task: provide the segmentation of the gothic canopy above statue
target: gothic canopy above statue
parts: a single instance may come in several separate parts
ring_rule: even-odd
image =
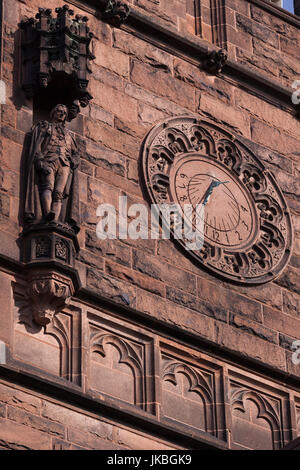
[[[53,17],[50,9],[39,8],[36,18],[31,18],[21,23],[21,27],[23,31],[22,45],[23,57],[22,86],[27,97],[32,97],[51,86],[60,90],[66,96],[68,108],[71,109],[74,102],[86,107],[92,97],[88,91],[88,75],[91,71],[88,63],[95,58],[90,50],[90,43],[93,36],[87,25],[88,18],[79,14],[74,17],[74,13],[66,4],[62,8],[56,8],[57,17]],[[69,116],[69,120],[76,117],[76,113]]]

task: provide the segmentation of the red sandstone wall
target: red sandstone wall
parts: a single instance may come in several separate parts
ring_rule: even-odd
[[[30,390],[13,387],[8,383],[0,382],[0,449],[23,450],[136,450],[170,450],[179,448],[161,440],[159,441],[125,427],[121,427],[116,423],[106,420],[99,416],[83,413],[80,409],[66,407],[64,404],[50,400],[45,396],[31,393]]]
[[[91,93],[94,97],[90,107],[85,109],[72,127],[81,143],[82,155],[80,183],[82,226],[79,239],[81,249],[77,264],[83,286],[118,302],[127,304],[141,312],[216,343],[247,358],[256,359],[277,369],[298,376],[300,369],[291,362],[291,343],[300,337],[300,249],[299,134],[299,121],[292,115],[242,90],[219,77],[212,76],[192,65],[121,30],[115,29],[88,14],[91,30],[95,32],[93,73],[90,82]],[[295,233],[294,249],[290,263],[278,280],[260,287],[236,287],[220,281],[196,266],[169,241],[99,241],[96,236],[96,208],[101,203],[117,204],[119,195],[128,195],[129,204],[144,201],[138,174],[139,149],[143,137],[159,119],[192,112],[222,124],[237,133],[274,173],[292,211]],[[2,124],[0,186],[0,254],[19,261],[19,249],[16,241],[19,235],[20,161],[25,134],[32,124],[32,108],[17,89],[18,77],[13,74],[13,53],[18,51],[16,35],[17,23],[25,16],[34,16],[38,6],[56,7],[66,2],[12,1],[4,11],[4,29],[2,77],[7,85],[8,99],[1,111]],[[286,84],[298,76],[296,54],[300,30],[265,12],[262,20],[260,8],[245,1],[228,0],[232,23],[228,35],[230,54],[239,60]],[[50,448],[59,440],[84,447],[109,448],[113,446],[138,447],[106,433],[101,444],[95,444],[95,434],[87,437],[80,431],[66,431],[66,424],[57,418],[47,421],[40,400],[21,411],[5,398],[0,411],[8,424],[1,426],[0,442],[6,445],[35,448],[42,434],[41,447]],[[19,323],[19,311],[12,293],[12,274],[1,273],[1,292],[4,299],[0,315],[0,339],[7,344],[14,360],[52,375],[62,376],[60,347],[55,335],[32,331]],[[234,445],[255,448],[260,444],[254,436],[263,436],[264,445],[272,447],[271,432],[261,420],[258,424],[250,405],[245,412],[235,410],[231,419],[237,421],[232,429]],[[97,381],[98,372],[91,375],[87,366],[83,375],[83,383],[89,382],[92,388],[107,395],[112,374],[117,374],[132,397],[132,376],[120,366],[118,357],[112,348],[107,354],[109,365],[98,357],[92,361],[95,370],[109,369],[106,390]],[[184,2],[177,2],[170,12],[170,2],[154,2],[145,0],[137,5],[183,31],[185,18]],[[273,396],[274,409],[291,400],[294,420],[291,424],[285,415],[280,423],[297,433],[296,410],[300,410],[299,398],[285,388]],[[180,410],[180,397],[188,395],[183,378],[178,390],[167,384],[165,392],[171,394],[178,405],[175,410]],[[244,377],[239,383],[240,388],[257,389],[268,396],[276,385],[253,384]],[[29,427],[33,428],[27,442],[13,438]],[[134,331],[137,326],[123,324],[124,331],[131,330],[126,337],[135,343]],[[81,303],[75,303],[73,313],[65,312],[66,325],[74,313],[82,309]],[[87,316],[83,316],[83,337],[88,336]],[[240,437],[241,420],[246,431],[244,437]],[[144,448],[154,446],[153,442],[142,441]],[[105,328],[99,318],[95,322],[97,328]],[[253,441],[249,440],[250,429],[254,430]],[[242,420],[254,425],[247,428]],[[194,400],[187,407],[193,411]],[[179,413],[174,419],[183,422]]]
[[[229,57],[275,80],[290,88],[293,81],[299,77],[300,72],[297,52],[300,42],[299,26],[300,22],[299,17],[288,15],[284,18],[280,15],[279,10],[274,7],[270,9],[269,2],[259,2],[248,0],[196,0],[196,8],[195,12],[196,20],[196,31],[201,37],[209,42],[213,42],[221,47],[228,49]],[[186,28],[185,31],[192,32],[192,28]]]
[[[228,36],[229,42],[236,46],[236,57],[238,61],[260,72],[265,74],[290,88],[293,81],[299,78],[300,71],[300,67],[296,52],[300,45],[299,22],[297,27],[268,12],[260,7],[250,2],[243,2],[246,8],[239,8],[242,2],[238,2],[239,6],[238,10],[235,14],[235,24]]]
[[[187,31],[193,35],[195,32],[195,7],[194,0],[173,0],[172,2],[167,0],[130,0],[127,4],[131,4],[140,11],[157,19],[168,26],[184,33]]]

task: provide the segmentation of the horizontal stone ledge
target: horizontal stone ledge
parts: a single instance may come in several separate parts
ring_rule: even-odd
[[[138,11],[130,4],[130,13],[124,24],[121,28],[129,32],[159,48],[180,57],[196,66],[201,66],[210,53],[219,50],[219,48],[196,36],[189,35],[188,37],[171,28],[161,24],[158,20]],[[280,85],[275,81],[235,61],[227,60],[222,72],[217,75],[236,83],[252,93],[256,94],[261,98],[275,105],[280,106],[291,112],[296,116],[299,116],[299,109],[291,101],[292,90]],[[107,4],[107,0],[87,0],[84,4],[79,0],[72,0],[69,2],[80,8],[101,18],[101,13]],[[260,0],[252,0],[252,2],[281,16],[283,20],[288,21],[292,19],[294,25],[300,27],[300,19],[289,13],[264,1]]]
[[[168,423],[160,422],[156,418],[141,411],[139,412],[131,407],[126,409],[122,405],[112,404],[109,399],[105,403],[76,389],[72,386],[66,385],[52,381],[12,367],[0,365],[0,377],[8,382],[24,387],[32,391],[42,394],[45,398],[50,397],[68,405],[94,415],[104,417],[135,429],[136,431],[148,432],[154,437],[161,438],[175,444],[185,446],[189,449],[208,450],[228,450],[227,443],[209,434],[199,430],[193,432],[184,425],[181,430],[179,426],[169,425]]]
[[[287,22],[295,26],[300,28],[300,18],[294,14],[280,7],[275,5],[275,4],[265,0],[247,0],[251,3],[273,14],[278,17],[282,20]]]
[[[125,320],[135,323],[138,325],[142,324],[144,328],[149,329],[152,333],[181,343],[186,346],[194,349],[209,356],[227,364],[239,367],[243,370],[259,374],[270,380],[275,380],[280,382],[284,385],[299,388],[300,382],[300,377],[294,374],[289,373],[281,369],[263,362],[249,356],[243,356],[240,352],[226,346],[221,346],[217,343],[200,335],[189,332],[180,327],[167,323],[166,321],[155,318],[149,314],[142,312],[103,296],[87,288],[82,288],[77,294],[76,299],[97,308],[101,307],[106,313],[114,313],[121,316]]]
[[[287,386],[299,387],[300,383],[300,377],[265,363],[257,359],[247,356],[242,356],[239,352],[225,346],[220,346],[219,344],[197,334],[189,332],[177,326],[172,325],[162,320],[157,319],[150,315],[106,297],[91,289],[80,286],[72,300],[86,303],[97,309],[101,308],[108,313],[115,313],[121,316],[125,320],[141,324],[155,334],[177,340],[188,346],[219,360],[235,366],[240,367],[244,370],[264,375],[266,378],[279,381]],[[26,275],[26,265],[20,262],[14,261],[0,255],[0,267],[4,268],[7,273],[13,274]]]

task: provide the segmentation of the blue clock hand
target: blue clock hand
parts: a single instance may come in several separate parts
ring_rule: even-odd
[[[208,201],[209,198],[212,193],[213,189],[213,182],[211,182],[207,190],[204,195],[203,200],[203,206],[205,206]]]
[[[219,186],[219,185],[228,183],[228,181],[224,182],[220,182],[220,181],[213,180],[210,184],[210,185],[207,190],[204,197],[203,205],[205,206],[207,204],[208,200],[212,193],[214,189],[215,188]]]

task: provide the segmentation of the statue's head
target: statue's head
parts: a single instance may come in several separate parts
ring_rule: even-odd
[[[51,110],[50,115],[50,117],[51,121],[56,122],[65,122],[68,115],[68,111],[67,107],[63,104],[58,104]]]

